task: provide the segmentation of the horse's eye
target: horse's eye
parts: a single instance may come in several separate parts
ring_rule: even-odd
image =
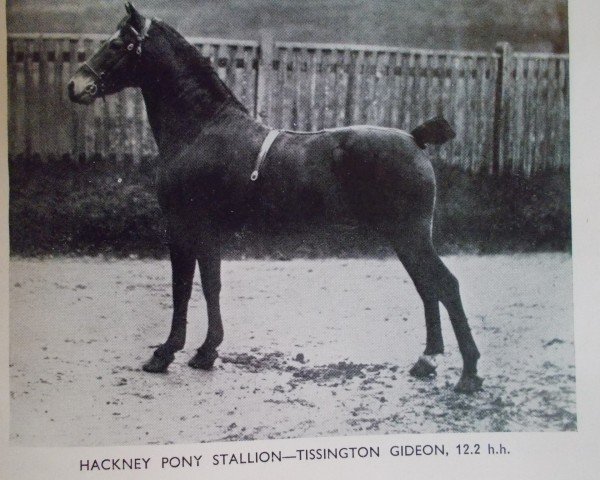
[[[119,40],[114,40],[109,43],[109,45],[110,49],[114,50],[118,50],[122,48],[123,44],[123,42]]]

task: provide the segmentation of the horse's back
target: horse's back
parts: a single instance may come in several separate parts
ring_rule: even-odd
[[[308,132],[284,130],[284,138],[281,142],[278,155],[287,156],[303,170],[316,163],[315,157],[319,158],[326,168],[341,175],[351,175],[355,169],[362,170],[363,178],[371,178],[375,180],[385,174],[391,179],[395,177],[404,178],[418,176],[425,182],[434,182],[433,171],[429,157],[423,149],[419,147],[410,133],[396,128],[365,125],[354,125],[324,129],[316,132]],[[351,168],[352,172],[345,169]]]

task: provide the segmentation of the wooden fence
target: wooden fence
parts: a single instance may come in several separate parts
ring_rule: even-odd
[[[354,124],[370,124],[408,129],[435,115],[444,115],[456,129],[458,139],[434,150],[440,160],[468,169],[495,172],[509,171],[526,175],[545,169],[569,169],[569,128],[568,55],[514,53],[508,44],[499,44],[494,52],[445,51],[368,46],[274,42],[269,34],[264,34],[261,42],[197,38],[190,39],[206,56],[210,56],[219,74],[254,115],[273,127],[306,130]],[[88,107],[71,104],[66,95],[67,80],[106,37],[101,35],[13,34],[8,37],[9,111],[9,154],[40,154],[43,158],[66,153],[77,158],[95,155],[130,159],[135,162],[144,156],[156,153],[140,93],[134,90],[127,90]]]

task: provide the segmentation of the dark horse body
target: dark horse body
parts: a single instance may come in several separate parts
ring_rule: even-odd
[[[206,340],[189,363],[192,367],[208,369],[213,365],[223,333],[219,304],[221,245],[228,235],[253,217],[260,216],[272,222],[293,222],[299,219],[324,222],[343,217],[374,229],[390,242],[413,280],[424,304],[427,330],[426,350],[410,372],[418,377],[435,373],[434,355],[443,353],[439,301],[448,311],[463,359],[463,373],[456,390],[471,392],[482,386],[476,368],[479,353],[472,337],[461,302],[457,280],[444,265],[434,250],[431,233],[435,194],[435,180],[432,166],[423,148],[425,143],[439,143],[451,137],[443,133],[444,121],[419,127],[411,134],[395,129],[365,126],[339,128],[313,133],[282,132],[273,143],[255,181],[249,180],[261,147],[270,129],[254,120],[218,77],[208,60],[171,28],[159,21],[150,21],[139,14],[131,5],[127,5],[128,14],[110,40],[75,75],[69,85],[70,99],[85,104],[129,86],[141,87],[148,116],[160,152],[158,191],[160,204],[168,221],[172,269],[174,310],[169,337],[143,367],[148,372],[164,372],[185,343],[188,301],[191,295],[195,264],[199,265],[203,291],[206,298],[209,324]]]

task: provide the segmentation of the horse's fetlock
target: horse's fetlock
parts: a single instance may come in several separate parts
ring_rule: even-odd
[[[196,369],[208,370],[212,368],[216,359],[218,358],[218,353],[216,349],[208,347],[207,348],[206,344],[199,348],[196,354],[188,363],[189,366]]]
[[[477,362],[481,356],[479,351],[475,345],[472,346],[472,347],[465,349],[463,355],[465,362]]]
[[[158,357],[164,358],[168,358],[173,355],[174,351],[171,344],[169,344],[169,342],[164,343],[166,344],[162,344],[154,350],[154,355]]]
[[[423,354],[428,356],[439,355],[444,353],[444,346],[442,345],[434,345],[436,346],[426,348]]]

